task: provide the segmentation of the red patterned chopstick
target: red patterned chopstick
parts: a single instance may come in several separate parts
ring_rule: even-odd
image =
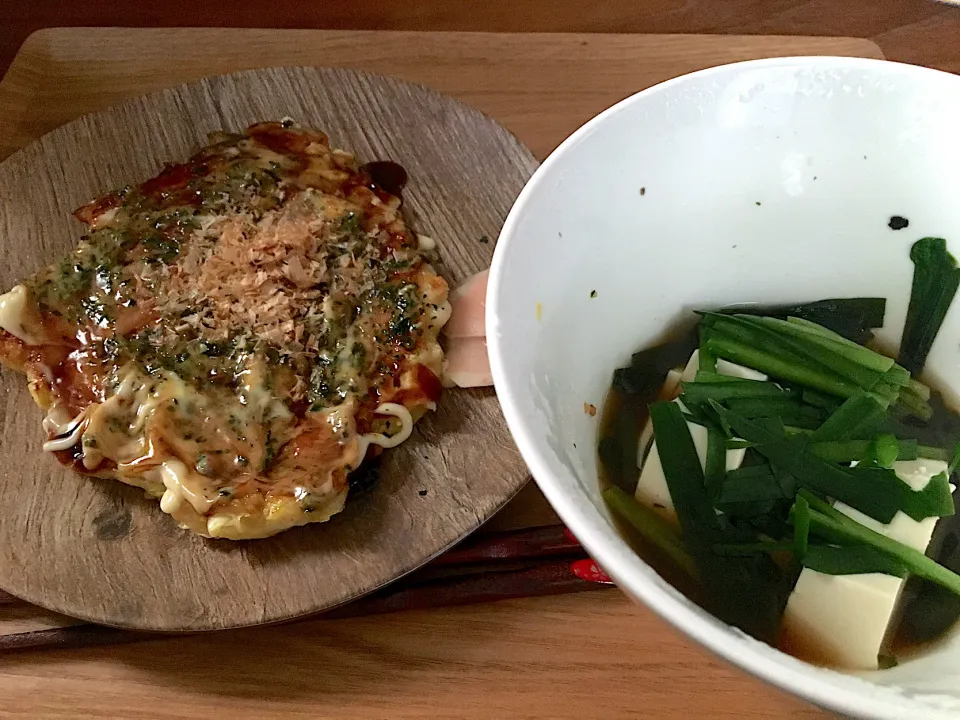
[[[348,618],[402,611],[454,606],[528,597],[571,593],[605,588],[613,585],[566,529],[559,525],[471,538],[400,581],[351,603],[310,618],[314,620]],[[66,627],[0,635],[0,651],[7,650],[70,648],[108,645],[164,638],[172,635],[123,630],[85,623]],[[23,601],[0,591],[0,606]]]
[[[471,538],[450,550],[432,561],[429,566],[445,566],[505,559],[539,558],[584,553],[577,539],[563,525],[554,525],[517,531],[504,532]]]

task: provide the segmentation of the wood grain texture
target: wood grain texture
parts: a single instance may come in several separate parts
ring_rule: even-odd
[[[353,32],[199,29],[56,28],[32,35],[0,84],[0,158],[67,121],[149,91],[217,73],[271,65],[349,66],[421,83],[451,95],[499,120],[542,159],[580,124],[613,103],[641,89],[684,73],[723,63],[771,56],[823,54],[883,57],[878,48],[869,41],[845,38],[666,36],[619,36],[592,34],[521,34],[393,32]],[[532,483],[488,525],[495,530],[546,525],[559,520]]]
[[[830,715],[755,681],[681,637],[658,618],[612,591],[569,596],[506,601],[495,604],[329,622],[312,621],[294,626],[253,629],[114,647],[11,655],[0,658],[0,717],[12,719],[91,720],[107,717],[141,720],[233,718],[243,720],[329,718],[339,720],[407,719],[478,720],[523,719],[584,720],[724,718],[730,720],[825,720]]]
[[[714,65],[754,58],[808,54],[883,57],[870,41],[839,38],[642,36],[562,34],[526,35],[464,33],[400,33],[199,29],[128,30],[117,28],[62,28],[41,31],[30,38],[0,85],[0,106],[10,109],[0,115],[0,157],[73,118],[148,91],[214,74],[264,66],[315,65],[356,68],[417,82],[453,96],[498,119],[542,158],[582,122],[626,96],[671,77]]]
[[[537,487],[533,482],[528,482],[518,494],[499,512],[477,531],[477,536],[491,537],[494,533],[522,528],[532,528],[551,525],[558,522],[558,518]],[[26,604],[14,597],[0,591],[0,636],[15,633],[38,631],[75,624],[76,620],[33,605]]]
[[[595,562],[587,557],[578,543],[566,538],[562,526],[554,526],[470,539],[414,572],[378,591],[313,617],[328,620],[361,617],[406,611],[454,607],[503,600],[615,589],[613,583],[599,572]],[[121,629],[72,620],[48,613],[45,617],[38,608],[6,595],[0,610],[0,654],[27,649],[52,650],[110,645],[156,639],[157,633]]]
[[[229,632],[125,647],[24,654],[0,658],[0,718],[207,718],[225,716],[266,720],[293,718],[548,718],[578,720],[594,718],[827,718],[828,714],[746,676],[690,642],[649,611],[613,592],[507,602],[447,610]],[[233,34],[218,31],[219,43],[202,49],[175,42],[179,55],[161,56],[134,32],[114,30],[54,31],[36,37],[16,64],[17,72],[0,83],[0,146],[12,151],[56,124],[138,93],[138,75],[153,89],[203,75],[205,62],[223,72],[270,61],[271,54],[304,53],[311,64],[336,64],[330,48],[338,47],[359,66],[435,84],[511,126],[541,157],[584,118],[637,89],[694,68],[766,54],[842,54],[879,56],[874,44],[832,39],[714,38],[706,50],[698,38],[606,37],[567,35],[540,37],[438,36],[398,47],[362,32],[344,46],[325,42],[322,33],[310,33],[294,44],[285,33],[262,33],[260,43],[241,42]],[[627,30],[678,11],[693,19],[699,6],[706,31],[711,20],[749,24],[767,0],[742,6],[737,19],[711,2],[676,5],[607,2],[599,14],[584,15],[582,3],[566,3],[567,8],[520,0],[499,6],[495,13],[464,13],[458,28],[524,29],[618,30],[617,11]],[[542,524],[556,518],[535,486],[529,485],[486,526],[499,529]],[[191,15],[176,3],[137,6],[161,24]],[[430,18],[414,14],[396,20],[403,28],[435,27]],[[90,6],[59,5],[81,24]],[[436,0],[431,7],[452,17],[460,3]],[[44,618],[19,618],[28,627],[48,627],[56,619]],[[129,4],[100,3],[104,11],[130,13]],[[247,63],[228,68],[216,65],[223,56]],[[874,8],[841,0],[835,6],[857,7],[870,15]],[[253,12],[254,3],[231,4],[231,11]],[[365,3],[379,12],[383,4],[356,0],[362,20]],[[776,0],[785,14],[791,2]],[[498,69],[506,56],[510,73]],[[14,12],[33,12],[23,3]]]
[[[0,507],[0,587],[32,603],[65,614],[108,625],[163,631],[206,630],[280,621],[332,607],[366,593],[410,571],[476,529],[518,491],[528,477],[491,390],[452,390],[417,426],[412,439],[382,458],[379,484],[372,492],[357,494],[331,522],[292,530],[263,541],[239,543],[206,540],[180,529],[137,489],[82,477],[62,468],[41,450],[40,411],[33,407],[22,377],[5,370],[0,381]],[[390,159],[406,167],[411,179],[404,192],[405,212],[413,227],[438,241],[441,273],[453,287],[489,264],[494,244],[478,242],[481,236],[496,237],[510,205],[537,164],[528,151],[495,121],[437,92],[405,82],[348,70],[274,69],[221,76],[139,98],[63,126],[0,163],[0,234],[6,247],[0,282],[4,289],[71,249],[80,231],[69,211],[93,196],[155,174],[165,161],[186,158],[212,130],[239,130],[258,120],[290,117],[329,133],[332,146],[351,149],[363,160]]]
[[[603,0],[585,12],[582,0],[512,0],[503,3],[480,0],[356,0],[342,3],[289,0],[198,3],[191,0],[86,0],[80,4],[58,0],[35,0],[8,4],[0,37],[0,74],[13,57],[17,47],[36,29],[59,26],[81,26],[284,28],[343,30],[390,30],[581,33],[696,33],[762,35],[850,36],[875,41],[889,59],[922,64],[954,72],[960,71],[960,7],[924,0],[690,0],[679,2],[664,0]]]

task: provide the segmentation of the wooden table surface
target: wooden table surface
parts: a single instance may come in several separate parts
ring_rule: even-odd
[[[409,719],[575,718],[581,720],[620,718],[728,718],[732,720],[823,718],[825,713],[743,677],[707,652],[675,637],[672,631],[654,627],[652,620],[613,591],[561,597],[508,601],[482,606],[233,632],[202,638],[157,641],[119,647],[2,657],[0,661],[0,717],[78,720],[106,718],[209,720],[219,718],[281,719],[334,717],[338,720]],[[436,637],[457,638],[456,642],[433,642]]]
[[[583,0],[351,0],[345,2],[290,0],[234,0],[230,2],[99,0],[68,2],[61,0],[6,0],[0,22],[0,76],[20,45],[33,30],[56,26],[131,26],[138,27],[201,26],[400,30],[454,30],[504,32],[681,33],[709,33],[842,36],[869,38],[877,43],[888,59],[925,65],[955,72],[960,71],[960,8],[930,0],[610,0],[585,5]]]
[[[0,657],[0,717],[100,718],[319,717],[352,718],[646,717],[817,718],[827,714],[747,677],[680,636],[656,618],[614,592],[512,601],[483,606],[252,630],[195,638],[157,640],[144,644],[77,651],[30,653]],[[687,4],[680,10],[655,1],[644,6],[609,1],[582,29],[639,29],[668,30],[715,29],[721,16],[733,28],[737,14],[721,5]],[[117,15],[116,5],[92,3],[82,14],[78,7],[40,4],[14,10],[0,39],[3,52],[13,46],[7,28],[20,32],[44,24],[73,23],[183,24],[192,13],[174,2],[139,8],[137,17]],[[544,4],[517,0],[488,8],[459,4],[478,27],[494,29],[572,29],[580,4],[558,0],[545,18]],[[381,19],[365,2],[354,2],[356,25],[472,26],[439,0],[404,18],[394,3]],[[838,11],[832,3],[737,2],[741,22],[747,11],[789,18],[791,6],[803,17],[822,16],[824,32],[833,32]],[[888,20],[870,25],[871,32],[888,26],[898,7],[914,7],[928,33],[949,38],[951,19],[942,8],[919,3],[879,3],[872,8]],[[290,16],[272,9],[270,18],[258,17],[251,4],[235,3],[237,24],[313,24],[290,3]],[[936,56],[942,67],[960,68],[960,42]],[[45,96],[57,102],[73,99],[67,87]],[[332,24],[349,25],[350,16],[330,17]],[[556,140],[548,137],[537,150],[542,155]],[[748,30],[777,31],[759,21]],[[517,111],[516,127],[523,127],[524,113]],[[478,89],[478,106],[489,95]],[[700,7],[699,22],[688,10]]]

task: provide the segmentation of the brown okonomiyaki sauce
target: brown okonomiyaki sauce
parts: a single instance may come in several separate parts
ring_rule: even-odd
[[[361,171],[367,173],[374,185],[390,194],[400,197],[408,179],[407,171],[399,164],[391,161],[374,161],[361,166]]]

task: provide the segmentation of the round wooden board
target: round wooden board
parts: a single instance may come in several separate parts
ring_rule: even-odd
[[[85,478],[63,468],[42,449],[41,413],[28,395],[23,377],[4,369],[0,385],[0,587],[32,603],[65,614],[108,625],[162,631],[210,630],[280,621],[328,609],[369,592],[409,572],[467,535],[493,514],[524,484],[528,474],[506,428],[493,390],[447,390],[436,411],[418,423],[412,439],[383,456],[380,482],[372,491],[351,496],[344,511],[329,522],[288,531],[270,539],[237,543],[206,540],[180,528],[139,490],[113,482]],[[394,160],[406,168],[411,179],[404,193],[406,217],[413,228],[437,240],[442,261],[437,268],[453,286],[490,263],[495,239],[509,208],[537,164],[528,150],[495,121],[445,95],[400,80],[347,70],[284,68],[251,71],[216,77],[149,95],[60,127],[0,164],[0,240],[4,249],[0,285],[4,289],[71,249],[83,228],[70,216],[73,209],[98,194],[152,176],[167,162],[188,158],[214,129],[240,130],[254,121],[289,117],[329,133],[332,145],[353,151],[362,160]]]

